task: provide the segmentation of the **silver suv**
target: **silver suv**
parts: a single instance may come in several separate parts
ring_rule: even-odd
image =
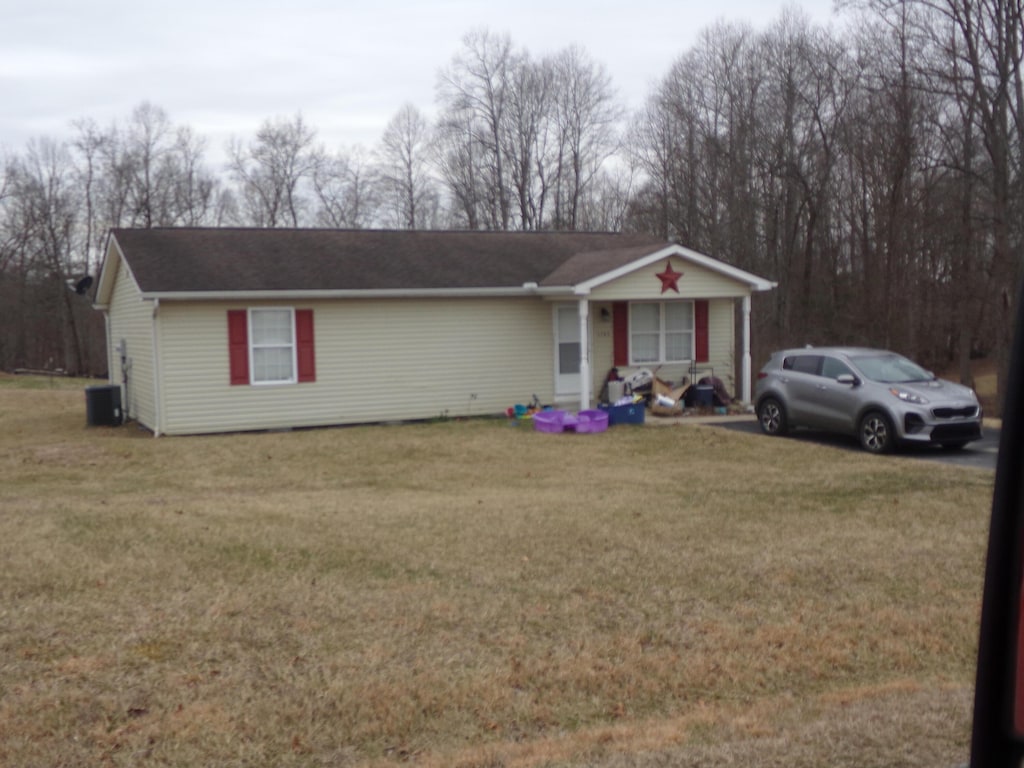
[[[758,374],[756,389],[756,412],[762,430],[768,435],[783,435],[797,426],[858,436],[863,448],[874,453],[890,452],[900,443],[932,443],[950,449],[960,449],[969,442],[981,438],[982,410],[976,395],[970,388],[940,379],[903,356],[884,350],[841,347],[810,347],[776,352]]]

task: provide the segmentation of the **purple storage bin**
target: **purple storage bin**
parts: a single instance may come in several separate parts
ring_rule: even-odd
[[[608,413],[600,410],[584,410],[579,412],[577,418],[576,433],[593,433],[602,432],[606,430],[608,426]]]

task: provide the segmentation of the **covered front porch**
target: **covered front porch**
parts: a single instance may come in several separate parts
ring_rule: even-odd
[[[627,395],[634,377],[649,374],[676,389],[706,379],[717,379],[727,390],[731,399],[748,404],[752,396],[752,362],[750,350],[750,325],[751,299],[748,295],[732,299],[672,299],[667,301],[605,302],[583,297],[574,302],[557,303],[554,307],[555,357],[555,400],[560,406],[587,409],[601,402],[615,402],[617,387],[608,387],[610,374],[624,382]],[[737,356],[733,319],[738,307],[740,319]]]
[[[552,305],[552,323],[554,338],[554,391],[557,404],[583,410],[594,407],[613,368],[624,380],[639,371],[651,371],[660,379],[680,385],[713,376],[737,402],[750,403],[752,396],[751,326],[751,293],[770,290],[777,284],[676,244],[652,253],[646,252],[631,260],[622,258],[603,269],[595,255],[583,254],[571,260],[536,288]]]

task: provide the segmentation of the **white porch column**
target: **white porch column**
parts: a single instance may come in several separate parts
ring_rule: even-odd
[[[742,322],[743,326],[742,335],[742,401],[747,404],[751,403],[752,396],[751,381],[751,370],[750,333],[751,299],[749,294],[742,299]]]
[[[585,298],[578,300],[578,309],[580,332],[580,410],[589,409],[590,405],[592,386],[591,368],[589,354],[590,341],[589,336],[589,301]]]

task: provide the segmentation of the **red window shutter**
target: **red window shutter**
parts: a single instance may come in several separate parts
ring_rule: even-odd
[[[627,366],[629,362],[629,329],[628,302],[614,302],[612,306],[613,326],[613,357],[615,366]]]
[[[695,354],[696,362],[709,362],[709,304],[708,300],[695,300],[694,305],[695,349]]]
[[[316,381],[315,368],[313,309],[300,309],[295,311],[298,376],[298,382],[312,382]]]
[[[247,310],[227,310],[228,328],[230,385],[249,385],[249,381],[247,325],[248,327]]]

